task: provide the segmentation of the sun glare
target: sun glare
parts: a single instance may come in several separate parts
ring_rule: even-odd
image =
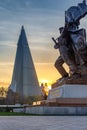
[[[52,83],[52,81],[50,80],[44,79],[40,79],[39,82],[42,83],[48,83],[46,84],[51,85]]]
[[[51,90],[51,87],[52,81],[45,79],[40,79],[39,82],[41,87],[42,82],[43,84],[47,84],[48,89]]]
[[[51,86],[48,86],[49,90],[51,90]]]

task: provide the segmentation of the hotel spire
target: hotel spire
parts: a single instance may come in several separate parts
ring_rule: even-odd
[[[41,95],[41,91],[40,90],[38,81],[34,65],[31,54],[28,43],[24,27],[22,25],[21,31],[18,42],[17,47],[17,49],[15,61],[13,73],[12,80],[10,87],[11,90],[20,94],[21,95],[28,97],[28,96],[32,96]]]

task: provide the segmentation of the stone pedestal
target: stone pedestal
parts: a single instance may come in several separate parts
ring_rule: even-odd
[[[49,91],[48,99],[59,98],[87,98],[87,85],[77,85],[73,84],[75,85],[68,84],[67,85],[63,85],[59,87],[53,88],[53,89]]]

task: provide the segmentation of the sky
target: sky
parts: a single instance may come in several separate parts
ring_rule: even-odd
[[[0,0],[0,86],[6,86],[8,87],[11,82],[16,52],[18,39],[22,25],[24,25],[29,45],[34,63],[39,81],[41,82],[43,81],[52,83],[61,76],[60,75],[57,71],[54,66],[54,64],[59,55],[59,51],[54,49],[54,44],[50,38],[54,36],[55,38],[59,36],[58,28],[62,26],[64,26],[64,13],[69,7],[73,5],[78,5],[76,4],[83,1],[81,0]],[[81,22],[81,26],[86,28],[87,17],[85,17]],[[66,66],[66,70],[68,70],[67,68]]]

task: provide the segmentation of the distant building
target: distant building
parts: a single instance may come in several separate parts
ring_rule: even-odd
[[[29,48],[28,43],[25,32],[23,25],[21,31],[21,32],[19,37],[17,49],[15,62],[14,67],[12,79],[11,85],[10,86],[10,90],[26,97],[33,96],[41,95],[41,92],[39,86],[38,80],[35,69],[32,58],[31,53]]]

